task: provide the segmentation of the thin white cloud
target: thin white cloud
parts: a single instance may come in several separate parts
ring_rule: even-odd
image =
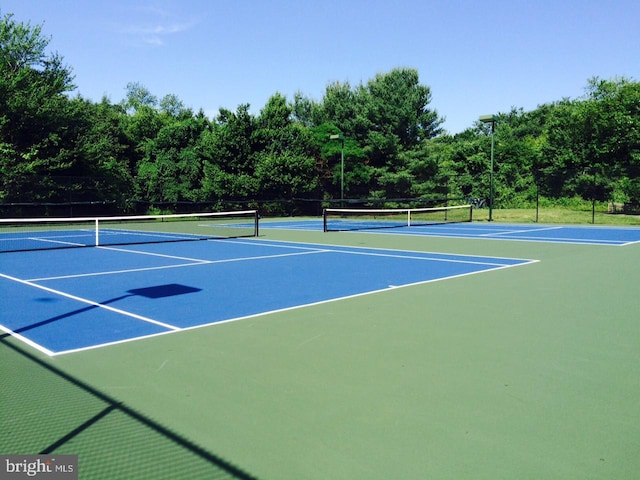
[[[146,44],[161,46],[165,44],[166,39],[170,36],[182,33],[188,31],[194,27],[195,23],[160,23],[152,25],[136,25],[127,27],[121,32],[132,38]]]
[[[167,18],[173,18],[176,16],[171,12],[163,8],[152,6],[138,6],[133,8],[139,11],[146,14],[150,14],[158,17]]]
[[[119,34],[124,35],[128,42],[157,46],[165,45],[169,37],[189,31],[197,25],[197,21],[186,21],[170,11],[163,9],[152,7],[137,7],[130,11],[128,21],[125,22],[117,29]]]

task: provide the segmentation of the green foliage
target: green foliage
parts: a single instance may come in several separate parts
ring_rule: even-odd
[[[206,200],[231,199],[242,199],[254,197],[258,190],[258,183],[252,174],[254,167],[254,153],[253,134],[256,128],[256,122],[249,112],[249,105],[240,105],[235,113],[225,109],[221,109],[218,116],[211,129],[204,132],[201,137],[199,151],[203,158],[202,198]]]
[[[201,158],[197,151],[197,144],[205,125],[193,117],[183,121],[177,121],[161,128],[156,137],[146,142],[144,156],[138,165],[137,180],[138,193],[140,197],[152,202],[164,202],[197,201],[199,196],[202,167]]]
[[[13,21],[13,14],[6,14],[0,21],[0,67],[3,73],[3,77],[9,77],[29,68],[38,68],[46,64],[50,60],[45,51],[51,39],[42,36],[42,26],[31,26],[30,23],[20,23]]]
[[[74,164],[73,146],[76,133],[73,129],[77,120],[73,109],[64,93],[73,89],[71,71],[62,64],[62,59],[57,55],[47,55],[45,50],[50,40],[41,36],[41,28],[14,21],[12,15],[5,15],[0,21],[0,142],[2,149],[0,160],[0,171],[4,180],[0,188],[0,198],[4,201],[17,201],[26,196],[44,201],[58,198],[56,183],[50,179],[54,174],[65,175]]]
[[[314,174],[314,162],[312,158],[287,152],[280,154],[262,152],[258,156],[255,172],[255,176],[259,184],[260,195],[266,199],[274,199],[304,197],[315,192],[317,179]]]
[[[292,109],[284,96],[277,94],[270,98],[257,120],[257,127],[253,134],[255,145],[255,169],[254,173],[259,185],[259,195],[265,199],[290,198],[308,195],[317,189],[317,181],[314,158],[309,155],[313,146],[312,138],[308,129],[292,120]]]

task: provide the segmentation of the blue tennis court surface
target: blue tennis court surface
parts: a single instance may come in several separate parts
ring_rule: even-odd
[[[462,223],[440,224],[395,228],[378,228],[372,223],[371,228],[362,227],[354,231],[380,234],[407,235],[456,238],[470,238],[504,240],[600,245],[623,246],[640,242],[640,227],[571,226],[570,225],[510,224],[477,222],[469,223]],[[261,228],[274,228],[298,230],[323,230],[322,220],[293,220],[291,221],[265,221],[261,224]]]
[[[128,247],[100,247],[1,254],[0,263],[0,287],[2,304],[0,327],[49,355],[59,354],[224,322],[422,283],[528,264],[534,260],[456,255],[254,240],[225,240],[139,245]]]

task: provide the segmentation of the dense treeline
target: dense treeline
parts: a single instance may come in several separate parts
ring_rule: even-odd
[[[141,84],[129,83],[124,101],[115,104],[104,98],[98,103],[70,94],[75,90],[72,73],[60,56],[46,53],[49,41],[38,26],[16,22],[10,14],[0,19],[0,204],[75,202],[104,202],[126,211],[137,201],[159,204],[257,202],[279,199],[326,199],[351,198],[489,198],[491,125],[477,122],[461,134],[451,135],[442,130],[443,119],[431,106],[431,88],[420,83],[418,71],[401,67],[354,86],[345,81],[330,83],[319,102],[297,93],[292,100],[276,92],[257,115],[250,112],[250,105],[239,105],[235,111],[222,108],[213,120],[186,107],[174,94],[158,99]],[[528,112],[518,109],[496,115],[494,181],[496,206],[515,207],[532,205],[537,198],[557,202],[578,199],[640,203],[640,83],[624,78],[606,80],[595,78],[589,80],[583,98],[563,99]]]

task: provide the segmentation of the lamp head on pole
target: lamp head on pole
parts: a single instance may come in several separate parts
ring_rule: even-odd
[[[479,117],[479,121],[483,123],[490,123],[491,125],[492,133],[494,129],[496,121],[497,121],[497,115],[490,114],[492,115],[483,115]]]
[[[483,115],[479,117],[479,121],[485,123],[492,123],[496,121],[497,120],[497,116],[492,114],[493,115]]]

